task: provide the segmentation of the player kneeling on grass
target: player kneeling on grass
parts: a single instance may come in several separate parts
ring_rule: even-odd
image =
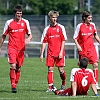
[[[92,70],[87,68],[88,63],[88,59],[85,57],[81,59],[80,62],[80,68],[73,68],[71,72],[70,78],[71,84],[71,88],[68,88],[63,91],[61,91],[57,90],[55,86],[53,84],[52,88],[53,86],[53,92],[57,95],[59,95],[64,96],[62,95],[66,96],[70,96],[83,95],[87,95],[88,93],[88,91],[91,84],[92,88],[92,89],[95,95],[95,96],[99,96],[98,95],[96,87],[96,83],[93,72]]]

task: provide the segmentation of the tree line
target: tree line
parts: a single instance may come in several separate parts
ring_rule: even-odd
[[[59,11],[59,13],[63,15],[76,14],[80,14],[83,10],[87,10],[88,6],[88,0],[0,0],[0,14],[3,15],[8,15],[13,14],[13,10],[14,6],[19,5],[17,4],[21,4],[23,8],[23,14],[28,15],[43,15],[47,14],[50,10],[55,10]],[[91,12],[94,14],[100,14],[100,0],[89,0],[91,1],[90,6]]]

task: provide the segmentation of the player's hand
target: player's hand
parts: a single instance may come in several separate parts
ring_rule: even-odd
[[[30,41],[30,39],[28,38],[26,39],[25,40],[25,44],[28,44]]]
[[[77,48],[80,53],[82,50],[82,49],[79,45],[78,48]]]
[[[59,54],[59,58],[60,60],[63,56],[61,52]]]
[[[40,61],[43,62],[43,55],[40,56]]]

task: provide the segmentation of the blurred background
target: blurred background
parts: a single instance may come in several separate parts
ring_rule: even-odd
[[[4,25],[6,21],[7,20],[13,18],[13,9],[17,4],[21,4],[23,8],[23,18],[29,20],[33,36],[33,38],[32,40],[26,47],[25,57],[39,57],[40,53],[41,45],[41,37],[43,30],[49,23],[48,17],[47,15],[50,10],[55,10],[59,11],[60,15],[58,18],[58,23],[59,23],[65,26],[66,31],[68,39],[66,42],[65,47],[66,54],[66,58],[77,58],[77,52],[75,44],[73,42],[73,37],[74,31],[76,27],[76,25],[82,21],[81,16],[82,12],[85,10],[91,11],[93,15],[93,21],[96,25],[97,30],[99,37],[100,35],[100,0],[0,0],[0,36],[1,36],[3,31]],[[0,56],[1,57],[7,57],[7,39],[9,38],[6,38],[6,40],[3,45],[2,48],[2,53]],[[96,48],[99,58],[100,52],[99,54],[100,50],[99,44],[95,43]],[[46,56],[46,52],[45,50],[44,56]]]

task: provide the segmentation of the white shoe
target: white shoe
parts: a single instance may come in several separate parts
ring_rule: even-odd
[[[48,92],[52,92],[52,89],[49,89],[49,88],[45,91]]]
[[[97,91],[98,90],[100,90],[100,88],[98,84],[96,84]]]

